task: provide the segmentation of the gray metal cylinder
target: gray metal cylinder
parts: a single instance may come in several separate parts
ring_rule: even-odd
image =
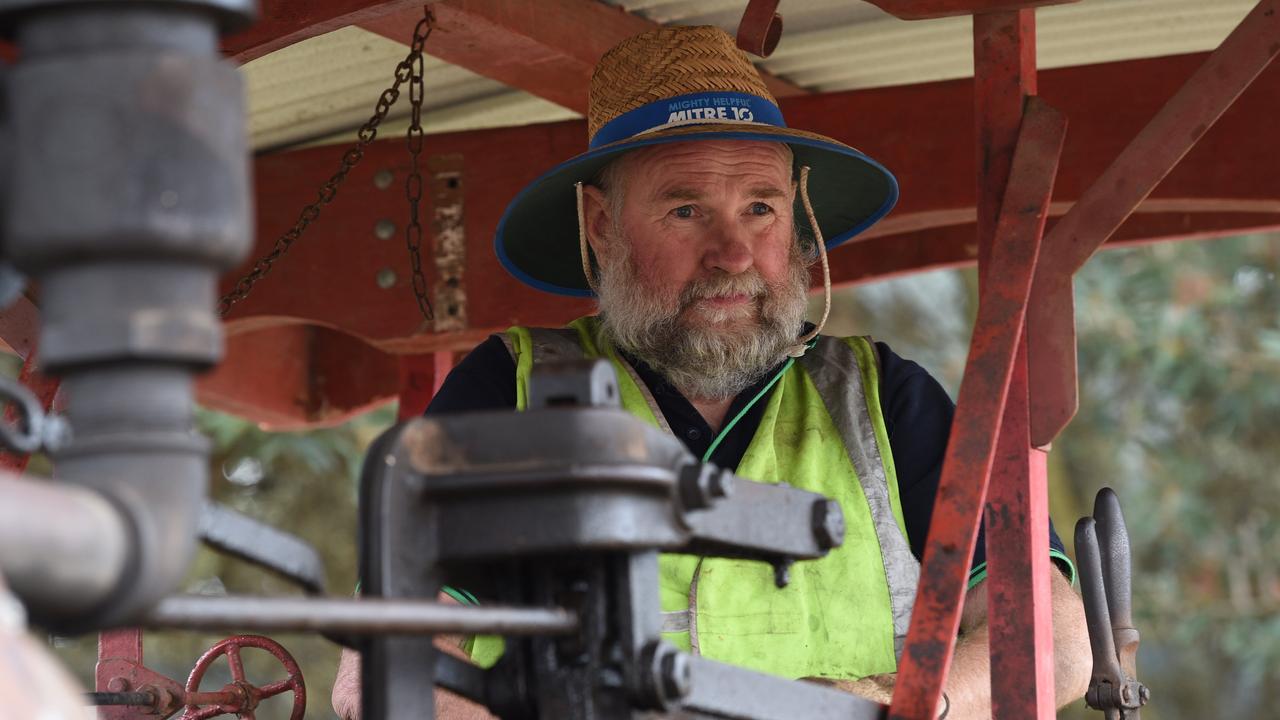
[[[46,372],[60,375],[74,440],[55,456],[57,478],[96,490],[115,507],[128,531],[129,550],[112,586],[84,592],[76,603],[45,603],[28,607],[34,622],[58,630],[83,630],[117,624],[139,616],[181,581],[195,548],[198,514],[206,493],[208,443],[192,429],[193,375],[220,359],[223,335],[215,309],[218,273],[240,262],[252,245],[249,172],[241,81],[236,69],[218,55],[218,29],[253,6],[249,0],[8,0],[0,0],[0,32],[16,40],[22,61],[11,68],[5,89],[12,146],[2,231],[8,256],[39,284],[42,316],[41,359]]]
[[[127,554],[132,542],[129,529],[117,507],[97,493],[79,487],[0,474],[0,571],[13,590],[29,606],[28,614],[66,614],[91,610],[96,599],[112,592],[126,565]]]

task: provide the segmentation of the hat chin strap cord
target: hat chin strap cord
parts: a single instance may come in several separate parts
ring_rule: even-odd
[[[807,189],[807,183],[810,170],[809,166],[802,166],[800,171],[799,190],[809,224],[814,233],[822,269],[824,296],[824,308],[821,318],[814,328],[786,350],[788,357],[801,357],[809,347],[809,343],[821,332],[829,316],[832,300],[829,264],[824,239],[812,208]],[[583,183],[578,181],[575,185],[577,208],[580,254],[584,276],[593,292],[599,295],[597,286],[591,267],[586,231]]]
[[[808,348],[811,341],[818,336],[828,319],[832,303],[832,295],[828,257],[823,236],[811,204],[807,188],[807,183],[810,169],[807,165],[800,168],[799,191],[809,224],[814,234],[821,263],[824,293],[824,309],[820,320],[811,331],[798,340],[796,344],[788,348],[787,353],[790,357],[802,357]]]

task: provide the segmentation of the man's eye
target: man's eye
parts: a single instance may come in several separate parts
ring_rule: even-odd
[[[676,218],[684,218],[682,219],[692,218],[694,214],[694,208],[690,205],[686,205],[675,208],[671,212]]]
[[[754,202],[750,208],[750,213],[754,215],[765,215],[770,214],[774,211],[768,204],[761,202]]]

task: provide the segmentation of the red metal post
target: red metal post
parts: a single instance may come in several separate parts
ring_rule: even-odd
[[[899,671],[890,717],[899,720],[924,720],[935,717],[938,701],[948,673],[977,532],[1019,347],[1053,175],[1045,175],[1045,161],[1060,152],[1065,124],[1061,115],[1043,103],[1032,103],[1014,158],[1009,200],[1003,206],[990,258],[989,277],[998,278],[981,289],[979,310],[941,476],[912,621]]]
[[[421,416],[453,367],[453,353],[449,351],[442,351],[417,355],[405,355],[400,357],[400,385],[398,419],[402,421]]]
[[[1047,720],[1054,715],[1054,696],[1047,540],[1048,511],[1045,473],[1034,471],[1045,466],[1044,453],[1030,449],[1029,387],[1026,328],[1021,339],[1010,382],[986,504],[987,585],[988,625],[991,641],[991,688],[993,717]],[[995,219],[1005,203],[1012,209],[1027,203],[1047,209],[1061,153],[1065,122],[1058,115],[1050,132],[1058,141],[1045,143],[1043,156],[1031,160],[1025,143],[1019,145],[1019,131],[1025,122],[1035,122],[1026,99],[1037,94],[1035,19],[1033,10],[974,15],[975,125],[978,141],[978,187],[977,210],[980,286],[1004,281],[985,270],[983,261],[995,243],[1020,242],[1038,241],[1043,232],[1043,216],[1038,226],[1021,228],[1021,236],[997,231]],[[1028,163],[1016,178],[1011,175],[1015,146]]]

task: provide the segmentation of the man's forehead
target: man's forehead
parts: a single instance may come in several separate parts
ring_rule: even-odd
[[[791,149],[786,143],[751,140],[700,140],[692,141],[663,143],[634,150],[625,156],[625,164],[637,169],[650,164],[673,166],[685,162],[705,161],[730,164],[775,163],[789,172],[792,159]]]
[[[629,185],[637,184],[644,187],[646,195],[677,199],[685,198],[692,199],[712,186],[729,185],[739,192],[764,197],[772,197],[785,194],[791,183],[792,163],[790,148],[783,143],[744,141],[701,141],[666,144],[638,150],[628,155],[617,169]]]

